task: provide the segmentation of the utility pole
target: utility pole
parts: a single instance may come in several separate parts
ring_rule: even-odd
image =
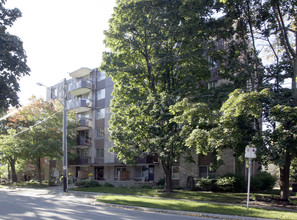
[[[66,78],[64,78],[63,85],[63,102],[61,102],[58,98],[58,101],[62,104],[63,108],[63,135],[62,139],[63,161],[63,190],[64,192],[68,192],[68,160],[67,141],[67,89]],[[46,87],[47,88],[51,90],[50,88],[40,83],[37,83],[37,85]]]
[[[64,102],[63,107],[63,160],[64,180],[64,188],[63,186],[64,192],[68,192],[68,168],[67,145],[67,89],[66,80],[64,77],[63,88],[63,98]]]

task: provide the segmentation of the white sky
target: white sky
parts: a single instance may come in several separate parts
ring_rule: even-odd
[[[102,52],[107,49],[103,44],[104,36],[103,31],[108,29],[108,21],[111,17],[111,15],[116,4],[116,0],[8,0],[4,8],[19,8],[22,13],[22,17],[17,20],[9,32],[20,37],[27,55],[27,63],[31,70],[30,76],[23,77],[20,81],[21,91],[19,94],[21,104],[26,104],[28,100],[33,94],[38,97],[45,97],[46,89],[35,84],[39,82],[45,85],[50,86],[62,81],[64,77],[69,78],[69,73],[75,71],[81,67],[96,68],[100,66],[102,58]]]

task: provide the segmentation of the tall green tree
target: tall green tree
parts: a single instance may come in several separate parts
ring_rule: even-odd
[[[105,45],[110,48],[110,52],[105,52],[101,69],[105,70],[115,83],[111,108],[112,114],[110,122],[111,138],[114,142],[113,150],[123,162],[130,162],[142,155],[149,154],[159,156],[166,178],[166,191],[172,191],[171,169],[173,164],[184,154],[189,154],[190,150],[179,139],[180,128],[176,122],[170,120],[174,116],[168,109],[179,100],[188,96],[195,96],[196,87],[206,87],[202,82],[208,80],[210,76],[209,65],[205,52],[212,39],[208,36],[213,32],[207,27],[216,25],[211,17],[213,1],[156,0],[150,1],[122,0],[117,2],[117,6],[109,23],[109,30],[105,32]]]
[[[254,125],[260,124],[262,117],[270,123],[280,125],[268,130],[264,134],[265,139],[272,140],[270,136],[276,137],[275,135],[283,126],[276,120],[282,120],[281,111],[285,115],[285,109],[291,108],[297,104],[296,78],[297,70],[297,49],[296,45],[297,33],[296,25],[297,19],[296,13],[297,1],[277,0],[260,1],[256,0],[239,1],[235,0],[222,0],[223,4],[224,18],[233,22],[232,30],[234,30],[235,37],[238,36],[246,42],[251,41],[247,44],[250,50],[238,47],[240,49],[238,54],[243,54],[246,56],[233,56],[235,63],[241,62],[251,54],[254,59],[247,60],[249,65],[247,70],[251,70],[252,75],[259,76],[256,82],[257,87],[250,87],[260,91],[263,87],[271,88],[271,92],[270,101],[263,110],[264,116],[260,115],[258,119],[254,119]],[[283,187],[281,195],[282,199],[288,199],[288,192],[289,170],[291,157],[282,156],[272,159],[270,151],[283,147],[282,151],[287,151],[292,152],[284,145],[271,145],[276,142],[269,141],[265,144],[269,146],[266,157],[271,159],[269,161],[280,165],[280,174]],[[283,88],[283,82],[291,82],[291,92]],[[285,123],[286,130],[295,130],[292,123]],[[274,115],[274,109],[278,106],[282,106],[278,116]],[[244,80],[245,84],[248,81]]]
[[[33,164],[37,167],[39,181],[41,185],[41,159],[46,157],[54,159],[55,158],[61,158],[62,152],[62,135],[63,131],[62,120],[62,107],[58,100],[47,102],[42,99],[37,99],[33,97],[30,104],[24,107],[12,116],[10,118],[10,127],[15,127],[19,128],[17,135],[20,142],[18,145],[18,149],[21,153],[20,158],[28,162]],[[75,117],[73,112],[69,112],[67,119],[68,119],[68,127],[72,128],[76,122]],[[69,128],[68,137],[74,139],[73,137],[75,134],[74,130]],[[71,146],[71,141],[69,141],[69,146]]]
[[[0,158],[1,164],[7,164],[10,168],[12,180],[13,182],[17,182],[18,181],[17,177],[16,168],[16,164],[18,160],[21,156],[21,153],[19,147],[20,141],[15,136],[17,131],[13,129],[9,129],[11,130],[8,130],[7,134],[1,134],[0,137]]]
[[[21,17],[21,13],[19,9],[7,9],[3,6],[5,6],[6,0],[0,0],[0,64],[0,112],[3,112],[7,110],[9,106],[14,106],[18,105],[18,98],[17,94],[20,90],[18,80],[23,76],[28,75],[30,70],[26,63],[27,59],[23,46],[21,39],[16,36],[9,34],[7,30],[10,26],[11,27],[17,18]]]

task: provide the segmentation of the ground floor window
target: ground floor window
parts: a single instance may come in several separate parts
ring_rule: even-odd
[[[115,180],[122,180],[124,179],[123,175],[124,176],[126,172],[126,167],[115,167]]]
[[[199,166],[199,176],[200,178],[204,177],[202,178],[207,178],[207,177],[212,179],[215,178],[216,178],[216,173],[215,171],[211,171],[209,167],[210,166]]]
[[[172,179],[179,179],[180,171],[179,170],[179,166],[172,166]]]
[[[152,165],[147,165],[145,166],[135,166],[135,170],[134,179],[140,181],[145,182],[149,181],[153,181],[154,179],[154,166]]]
[[[100,180],[104,180],[104,167],[94,167],[95,177],[95,179]]]

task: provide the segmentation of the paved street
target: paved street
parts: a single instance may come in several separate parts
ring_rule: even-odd
[[[63,219],[67,220],[80,219],[98,219],[115,220],[119,219],[124,220],[132,220],[136,219],[147,220],[152,219],[156,220],[160,219],[165,220],[179,220],[204,219],[211,220],[211,218],[203,218],[181,215],[176,215],[160,213],[140,211],[128,209],[117,208],[100,206],[101,205],[94,205],[94,198],[85,198],[66,195],[63,193],[51,193],[47,190],[17,189],[12,189],[0,188],[0,219],[18,220],[19,219]]]

